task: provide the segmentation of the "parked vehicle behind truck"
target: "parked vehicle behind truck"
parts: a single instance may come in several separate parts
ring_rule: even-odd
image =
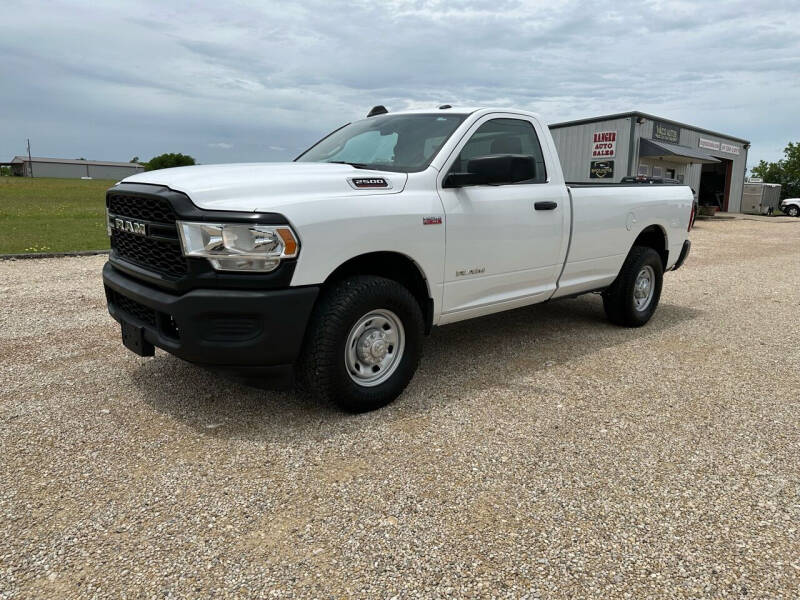
[[[800,217],[800,198],[787,198],[782,201],[780,207],[782,212],[789,216],[796,217]]]
[[[377,115],[348,124],[328,135],[291,163],[194,166],[143,173],[127,178],[107,191],[107,203],[112,253],[103,271],[109,311],[121,324],[123,343],[138,355],[152,355],[156,346],[193,363],[288,381],[296,373],[315,397],[330,400],[351,411],[371,410],[394,400],[411,380],[420,360],[424,336],[434,327],[559,298],[601,291],[606,314],[613,323],[634,328],[649,322],[659,302],[663,273],[678,268],[688,255],[693,195],[688,187],[675,185],[567,185],[548,128],[536,114],[519,110],[445,108]]]

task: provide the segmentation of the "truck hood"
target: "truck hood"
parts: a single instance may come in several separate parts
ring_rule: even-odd
[[[145,172],[125,178],[121,183],[133,183],[162,185],[186,194],[196,206],[203,209],[214,210],[277,212],[284,206],[323,199],[350,196],[399,193],[404,189],[408,175],[403,173],[358,169],[349,165],[326,163],[291,163],[261,163],[209,165],[182,167]],[[383,178],[389,185],[385,188],[356,188],[351,179]]]

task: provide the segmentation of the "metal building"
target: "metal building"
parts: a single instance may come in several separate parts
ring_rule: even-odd
[[[119,180],[131,175],[144,171],[144,166],[136,163],[129,163],[100,161],[34,157],[30,159],[26,156],[17,156],[9,163],[3,163],[10,166],[14,175],[21,176],[49,178],[79,178],[88,177],[96,179]]]
[[[637,176],[675,179],[690,186],[695,190],[700,204],[716,206],[721,210],[733,212],[741,211],[749,141],[640,112],[635,111],[553,124],[550,128],[560,156],[567,181],[593,183],[603,180],[618,183],[624,177]]]

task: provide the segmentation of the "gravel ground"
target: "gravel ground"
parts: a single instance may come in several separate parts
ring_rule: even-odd
[[[118,328],[105,311],[100,275],[104,256],[0,262],[0,457],[0,598],[367,598],[506,597],[555,598],[800,598],[800,223],[702,222],[693,233],[694,251],[685,268],[667,276],[661,307],[648,327],[631,331],[608,325],[596,294],[438,329],[427,342],[421,370],[398,403],[370,415],[348,416],[295,394],[259,391],[211,374],[159,352],[154,359],[139,359],[121,347]]]

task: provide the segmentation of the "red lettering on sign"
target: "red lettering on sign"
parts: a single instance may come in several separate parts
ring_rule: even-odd
[[[612,142],[616,141],[616,132],[598,132],[594,134],[593,142],[597,143],[602,142]]]
[[[616,131],[608,131],[604,132],[593,132],[592,154],[592,158],[612,158],[615,156],[616,140]]]

